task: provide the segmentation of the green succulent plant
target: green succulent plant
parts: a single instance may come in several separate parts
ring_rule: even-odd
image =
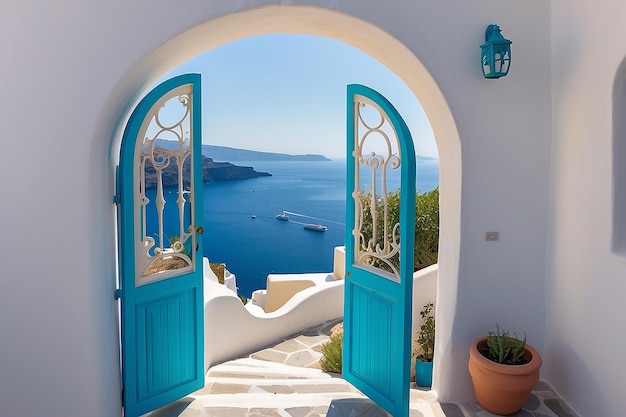
[[[518,338],[516,333],[512,337],[508,331],[501,330],[496,322],[496,331],[490,331],[487,337],[487,343],[479,352],[485,357],[497,363],[509,365],[518,365],[527,363],[527,359],[525,355],[526,347],[526,333],[523,339]]]

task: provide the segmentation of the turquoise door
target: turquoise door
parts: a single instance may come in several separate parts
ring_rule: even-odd
[[[120,288],[115,295],[121,299],[122,364],[124,416],[131,417],[141,415],[182,397],[203,386],[203,321],[202,242],[202,185],[200,123],[200,74],[189,74],[170,79],[155,88],[142,100],[131,115],[122,139],[118,183],[118,202],[120,269]]]
[[[380,93],[361,85],[349,85],[347,92],[347,152],[348,156],[346,258],[343,371],[346,379],[394,417],[409,417],[409,407],[412,295],[415,211],[415,156],[412,138],[406,125],[394,107]],[[389,207],[399,203],[399,218],[394,218]]]

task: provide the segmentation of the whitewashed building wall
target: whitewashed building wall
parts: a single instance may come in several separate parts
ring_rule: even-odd
[[[626,341],[617,321],[624,313],[626,262],[611,252],[612,214],[612,106],[614,78],[625,53],[626,28],[619,20],[626,10],[619,2],[454,0],[432,1],[319,1],[144,0],[95,2],[62,1],[46,2],[7,0],[0,15],[1,83],[0,119],[2,127],[0,229],[3,234],[0,303],[0,400],[3,416],[120,416],[120,389],[118,339],[118,304],[113,298],[116,283],[113,169],[125,118],[142,94],[159,76],[197,54],[243,36],[282,31],[325,35],[353,44],[381,61],[403,78],[423,104],[436,132],[441,159],[442,241],[438,298],[438,338],[435,385],[443,401],[474,401],[466,364],[470,342],[499,323],[514,331],[526,331],[529,341],[544,354],[543,378],[554,386],[582,417],[618,415],[626,406],[617,371],[626,367],[620,347]],[[504,79],[492,81],[480,77],[478,45],[484,41],[485,26],[496,22],[513,42],[511,73]],[[500,231],[500,241],[484,242],[485,231]]]

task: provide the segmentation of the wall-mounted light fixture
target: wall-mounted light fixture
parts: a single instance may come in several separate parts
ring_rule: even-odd
[[[500,27],[496,24],[492,24],[487,27],[485,34],[485,43],[480,45],[482,50],[481,59],[482,69],[484,77],[490,79],[496,79],[507,75],[510,65],[511,53],[510,46],[512,42],[502,36]]]

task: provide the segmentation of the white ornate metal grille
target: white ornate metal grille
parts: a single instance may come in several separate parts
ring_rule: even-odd
[[[396,282],[400,282],[399,266],[400,248],[400,233],[399,210],[391,211],[391,205],[399,205],[399,189],[390,189],[390,184],[394,183],[399,185],[401,159],[397,134],[384,111],[374,102],[365,97],[356,95],[354,99],[355,123],[355,136],[353,153],[355,166],[355,184],[352,196],[355,202],[355,226],[353,232],[355,242],[354,263],[366,268],[375,268],[378,273]]]
[[[136,267],[137,285],[171,277],[193,269],[196,244],[195,232],[193,228],[192,148],[191,95],[191,86],[186,85],[172,91],[154,105],[143,122],[137,141],[135,153],[135,211]]]

